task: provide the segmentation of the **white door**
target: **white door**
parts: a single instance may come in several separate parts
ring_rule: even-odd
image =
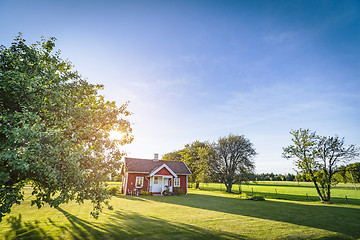
[[[160,177],[154,176],[153,179],[153,185],[152,192],[162,192],[162,177]]]
[[[164,189],[163,190],[169,189],[170,191],[171,192],[172,192],[172,188],[171,179],[169,178],[164,178],[163,182],[164,180]]]

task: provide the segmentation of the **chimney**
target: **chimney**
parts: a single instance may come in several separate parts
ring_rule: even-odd
[[[158,156],[158,154],[156,152],[154,155],[154,161],[159,161]]]

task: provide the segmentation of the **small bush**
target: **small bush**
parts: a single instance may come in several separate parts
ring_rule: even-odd
[[[175,189],[174,187],[174,193],[176,196],[180,196],[184,194],[183,190],[179,189],[181,188],[176,187]]]
[[[141,195],[148,196],[152,194],[148,191],[141,191]]]
[[[264,201],[265,199],[262,195],[256,194],[252,196],[251,199],[251,200],[260,201]]]
[[[173,193],[171,193],[169,188],[166,189],[161,193],[165,196],[169,196]]]
[[[120,190],[118,186],[110,186],[105,189],[110,193],[108,194],[115,196],[113,195],[117,195],[120,194]]]
[[[252,195],[248,195],[245,193],[243,193],[237,196],[237,198],[239,198],[249,200],[260,201],[264,201],[265,199],[262,195],[256,194]]]

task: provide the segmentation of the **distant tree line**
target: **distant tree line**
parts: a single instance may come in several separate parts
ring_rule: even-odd
[[[265,173],[260,173],[262,174],[253,174],[253,175],[250,180],[255,181],[295,181],[296,179],[296,175],[290,173],[284,174]]]
[[[340,166],[338,169],[337,168],[334,174],[334,180],[340,183],[360,183],[360,162]],[[305,176],[305,175],[300,173],[296,174],[287,173],[287,174],[266,173],[263,173],[259,174],[252,174],[249,178],[249,180],[254,181],[293,181],[306,182],[310,182],[312,181]]]
[[[336,183],[360,183],[360,162],[355,162],[355,163],[344,165],[339,166],[334,172],[334,177],[333,181]],[[310,180],[304,173],[298,173],[295,177],[295,181],[304,182],[311,182],[311,178]]]

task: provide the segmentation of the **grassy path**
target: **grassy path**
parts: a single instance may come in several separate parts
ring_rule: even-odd
[[[29,198],[22,205],[14,207],[13,211],[0,224],[0,239],[167,239],[307,239],[360,239],[360,205],[326,205],[314,202],[304,202],[279,199],[269,199],[261,202],[237,199],[234,194],[228,194],[220,192],[196,190],[191,189],[188,195],[177,197],[158,197],[146,196],[142,197],[122,196],[113,197],[111,202],[115,210],[105,210],[98,220],[92,218],[89,214],[92,206],[87,202],[82,205],[71,203],[64,205],[56,209],[45,206],[39,210],[30,204]],[[259,191],[265,186],[259,186]],[[32,189],[26,189],[27,194]]]

